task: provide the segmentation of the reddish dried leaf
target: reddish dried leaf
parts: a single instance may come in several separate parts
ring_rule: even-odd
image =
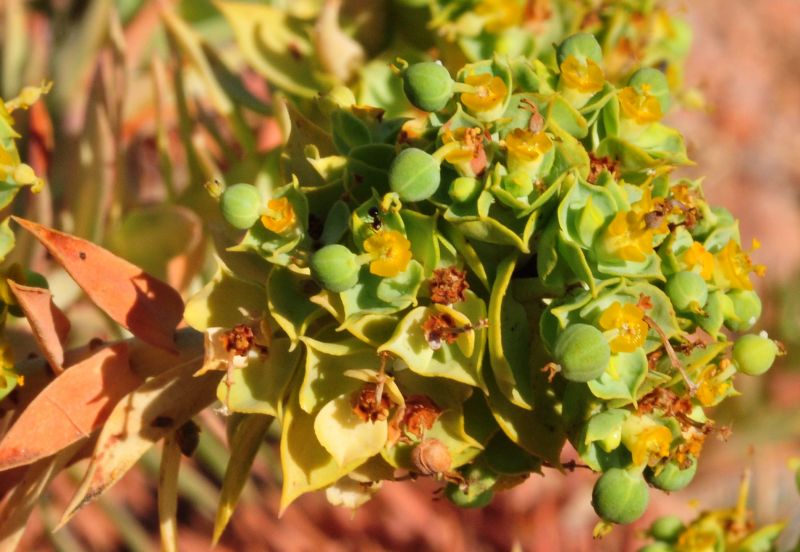
[[[216,400],[216,391],[222,376],[221,372],[210,372],[195,377],[204,357],[200,354],[147,381],[120,401],[101,429],[92,459],[81,485],[66,510],[58,527],[63,525],[82,508],[96,499],[130,470],[153,445]]]
[[[57,374],[63,371],[64,357],[64,351],[63,346],[69,333],[71,325],[64,313],[53,303],[51,293],[46,289],[20,285],[8,279],[9,285],[30,324],[35,338],[45,357]]]
[[[104,423],[119,400],[142,383],[142,378],[129,369],[128,345],[122,342],[100,350],[89,358],[70,368],[53,380],[28,406],[0,442],[0,471],[30,463],[53,454],[87,436]]]
[[[90,242],[14,216],[15,221],[32,233],[67,271],[94,303],[113,319],[145,342],[174,352],[174,336],[175,330],[182,317],[184,305],[179,293],[165,283],[148,274],[129,262]]]

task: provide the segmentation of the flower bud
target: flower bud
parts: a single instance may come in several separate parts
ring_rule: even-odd
[[[650,536],[659,541],[666,543],[674,543],[685,529],[683,521],[677,516],[672,515],[670,516],[664,516],[657,519],[653,522],[648,532]]]
[[[412,105],[424,111],[431,112],[439,111],[444,108],[453,95],[453,87],[454,81],[445,67],[439,63],[433,62],[422,62],[409,66],[403,73],[403,90]]]
[[[683,271],[675,274],[670,277],[666,285],[666,291],[674,307],[680,311],[696,311],[703,308],[708,300],[708,287],[704,279],[698,274],[694,272]]]
[[[634,522],[643,515],[649,502],[649,491],[647,485],[641,475],[618,468],[611,468],[602,475],[595,483],[592,494],[592,504],[597,514],[604,520],[608,522],[624,524]]]
[[[402,201],[419,201],[427,199],[437,191],[441,178],[439,162],[432,156],[424,151],[416,148],[409,148],[402,151],[392,163],[389,169],[389,183],[393,192],[397,193]]]
[[[672,492],[680,490],[686,487],[694,478],[697,468],[697,461],[692,458],[691,465],[687,468],[683,468],[675,461],[670,461],[657,468],[648,468],[645,472],[645,477],[651,485],[661,490],[668,492]]]
[[[772,366],[778,353],[778,347],[774,341],[762,335],[749,334],[743,336],[736,341],[733,348],[733,359],[736,366],[739,371],[748,375],[755,376],[763,374]]]
[[[311,274],[324,288],[335,293],[339,293],[351,288],[357,284],[360,266],[357,261],[356,255],[344,246],[337,244],[332,244],[324,247],[315,252],[311,258],[310,263]]]
[[[221,196],[220,201],[221,208],[224,219],[232,226],[238,229],[248,229],[253,226],[258,219],[261,213],[261,198],[260,194],[255,186],[244,183],[240,183],[227,187]]]
[[[751,290],[733,290],[727,294],[732,303],[733,311],[733,315],[725,317],[725,325],[733,331],[740,332],[746,331],[753,327],[760,317],[762,310],[762,303],[757,293]]]
[[[585,324],[573,324],[560,334],[556,342],[554,354],[557,361],[561,366],[563,376],[570,381],[585,382],[592,380],[603,374],[609,363],[611,351],[608,343],[602,333],[596,327]]]
[[[481,190],[481,184],[476,178],[470,177],[457,177],[451,184],[448,192],[451,199],[457,203],[466,203],[475,199]]]

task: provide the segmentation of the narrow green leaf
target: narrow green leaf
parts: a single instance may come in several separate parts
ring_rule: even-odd
[[[178,548],[177,533],[178,480],[181,460],[181,452],[176,439],[174,430],[164,438],[158,483],[158,493],[157,498],[162,552],[177,552]]]
[[[254,414],[245,416],[237,426],[230,443],[231,455],[226,470],[217,511],[212,541],[212,547],[217,544],[233,513],[249,475],[255,457],[274,418],[270,416]]]

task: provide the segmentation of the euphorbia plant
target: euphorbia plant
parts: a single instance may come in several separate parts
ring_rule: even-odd
[[[630,2],[594,9],[581,2],[398,2],[392,12],[431,23],[424,46],[437,45],[439,53],[409,46],[399,28],[384,52],[370,60],[337,25],[337,2],[291,4],[290,10],[220,1],[247,62],[296,100],[275,102],[286,142],[280,151],[260,154],[233,95],[253,101],[216,55],[172,14],[164,15],[172,44],[198,68],[249,157],[207,185],[227,226],[217,234],[218,272],[187,304],[182,316],[193,329],[174,334],[182,306],[176,292],[101,248],[25,221],[20,223],[36,235],[98,305],[139,339],[82,350],[50,385],[28,385],[24,401],[32,401],[0,444],[0,467],[8,469],[36,462],[14,492],[17,505],[37,489],[75,456],[87,436],[97,434],[89,470],[64,520],[114,483],[155,442],[165,439],[159,500],[166,547],[171,546],[179,452],[191,450],[192,416],[217,399],[227,417],[231,451],[215,531],[216,540],[230,518],[257,450],[273,421],[281,425],[282,510],[303,493],[324,489],[331,503],[355,507],[368,500],[384,481],[431,477],[442,482],[446,496],[458,506],[478,506],[544,468],[564,469],[562,449],[569,440],[585,465],[600,474],[591,502],[607,523],[635,522],[647,507],[650,487],[674,492],[692,480],[704,440],[715,428],[708,409],[735,393],[732,380],[737,370],[754,376],[768,370],[780,347],[765,335],[748,334],[762,311],[749,274],[762,271],[744,252],[734,216],[705,202],[700,181],[677,177],[676,170],[690,163],[680,133],[661,122],[671,104],[688,33],[654,2]],[[24,448],[26,432],[35,426],[62,436],[43,447]],[[119,371],[103,403],[83,380]],[[49,307],[28,313],[32,323],[55,329],[59,315]],[[41,421],[44,404],[66,406],[67,417]],[[41,345],[58,354],[59,335],[40,333]],[[343,73],[334,46],[353,54]],[[35,374],[44,364],[31,361],[19,369]],[[316,33],[313,46],[302,33]],[[639,66],[627,56],[638,51]]]
[[[546,61],[501,56],[465,65],[453,78],[441,64],[396,62],[395,70],[412,105],[429,114],[412,119],[387,119],[381,109],[343,101],[340,93],[322,97],[320,126],[291,110],[292,136],[298,131],[306,166],[291,153],[284,161],[286,183],[262,197],[256,188],[240,183],[219,193],[224,217],[234,226],[248,231],[233,248],[270,262],[264,316],[225,326],[237,306],[213,291],[223,285],[247,295],[245,277],[226,270],[189,304],[188,322],[222,344],[211,361],[228,372],[217,395],[229,411],[277,415],[282,424],[283,508],[303,492],[325,488],[331,501],[355,507],[398,471],[439,478],[448,484],[447,495],[460,505],[483,504],[493,490],[508,488],[544,466],[560,467],[560,451],[568,439],[588,467],[601,473],[593,495],[593,507],[607,522],[630,523],[645,512],[650,486],[673,492],[691,481],[704,440],[715,428],[707,410],[735,393],[732,378],[737,371],[760,373],[770,365],[778,347],[767,337],[751,334],[734,341],[725,330],[748,331],[761,311],[749,274],[762,271],[741,247],[736,220],[725,210],[707,205],[699,181],[672,176],[676,168],[689,163],[681,134],[661,122],[672,96],[664,73],[651,68],[638,69],[619,87],[606,80],[601,47],[591,34],[576,34],[562,41]],[[244,329],[249,337],[243,348],[231,351]]]

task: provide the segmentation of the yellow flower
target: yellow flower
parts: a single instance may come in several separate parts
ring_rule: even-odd
[[[371,254],[373,259],[370,263],[370,272],[380,277],[393,277],[405,270],[412,257],[410,241],[398,231],[379,231],[367,239],[364,243],[364,248],[367,253]]]
[[[683,255],[683,261],[691,271],[696,267],[700,267],[700,274],[705,280],[709,280],[713,277],[714,265],[714,256],[709,252],[698,242],[693,242]]]
[[[709,524],[700,524],[696,525],[692,525],[681,533],[675,546],[676,552],[712,552],[718,549],[719,539],[719,534],[714,530],[714,526]]]
[[[668,456],[672,439],[672,433],[667,427],[659,425],[653,425],[642,430],[636,437],[632,444],[631,451],[633,463],[639,465],[647,464],[653,465],[663,458]]]
[[[445,160],[459,169],[460,174],[472,176],[482,173],[488,163],[483,143],[484,138],[482,129],[478,128],[461,127],[453,131],[446,129],[442,136],[443,145],[454,144],[454,148],[444,156]]]
[[[508,28],[516,26],[522,22],[522,18],[524,14],[524,6],[517,0],[482,0],[475,8],[475,13],[484,19],[484,27],[488,32],[493,33],[500,32]]]
[[[276,233],[281,233],[292,227],[295,223],[296,219],[295,211],[287,198],[284,197],[270,200],[267,204],[267,213],[261,216],[261,223],[269,230]]]
[[[648,217],[650,213],[658,213],[663,211],[663,198],[652,199],[650,189],[645,189],[641,199],[633,205],[630,211],[621,211],[616,213],[615,217],[606,229],[604,235],[604,245],[607,250],[623,260],[639,262],[643,261],[654,251],[653,242],[654,235],[668,232],[666,216]]]
[[[602,314],[599,320],[600,326],[607,331],[616,330],[616,336],[609,342],[612,353],[627,352],[632,352],[644,345],[650,327],[644,320],[644,312],[638,306],[631,304],[623,304],[615,300]]]
[[[534,132],[527,129],[518,128],[514,130],[506,136],[505,141],[509,157],[515,161],[521,163],[529,163],[537,160],[546,153],[553,147],[553,143],[544,131]]]
[[[723,249],[716,254],[716,265],[715,276],[718,284],[734,289],[753,290],[753,285],[749,277],[750,272],[755,272],[760,276],[764,275],[766,268],[762,265],[754,265],[748,254],[742,250],[740,245],[733,239],[727,243]],[[759,249],[760,245],[758,241],[754,239],[753,246],[753,250]]]
[[[642,85],[642,92],[638,93],[633,87],[626,87],[619,92],[618,96],[623,118],[633,119],[639,124],[646,124],[659,121],[662,117],[661,108],[657,98],[651,94],[649,85]]]
[[[713,364],[708,364],[703,370],[698,378],[696,396],[699,402],[706,407],[715,405],[726,396],[731,386],[730,382],[720,377],[723,371],[721,367]]]
[[[582,93],[593,93],[597,92],[603,88],[605,81],[604,75],[602,70],[597,63],[587,57],[585,63],[581,63],[574,55],[570,55],[561,63],[561,76],[566,86],[571,89],[575,89]]]
[[[508,88],[501,78],[487,73],[481,73],[467,76],[464,83],[475,88],[475,92],[466,92],[461,94],[461,102],[470,110],[474,112],[482,112],[489,111],[499,106],[504,100],[508,92]]]
[[[648,255],[653,252],[653,230],[648,228],[644,220],[634,211],[621,212],[620,210],[607,228],[604,235],[604,246],[611,252],[623,260],[639,262],[644,261]]]

